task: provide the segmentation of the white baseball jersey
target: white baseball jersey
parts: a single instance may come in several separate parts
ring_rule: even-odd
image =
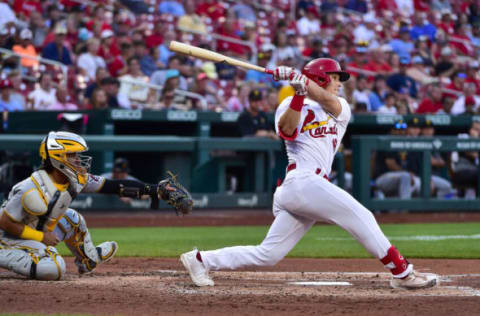
[[[345,132],[351,116],[351,112],[350,107],[345,99],[341,97],[337,97],[343,109],[337,118],[324,110],[318,102],[305,98],[300,120],[296,130],[291,137],[282,134],[278,126],[280,118],[289,107],[293,97],[286,97],[276,110],[275,119],[275,126],[277,134],[285,140],[289,164],[295,163],[299,166],[305,165],[319,167],[327,176],[330,172],[334,157],[338,149]]]

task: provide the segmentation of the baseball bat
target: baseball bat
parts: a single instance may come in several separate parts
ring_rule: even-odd
[[[269,74],[273,74],[272,70],[237,59],[218,53],[205,49],[197,47],[187,44],[176,41],[171,41],[169,47],[170,50],[179,53],[198,58],[215,62],[222,62],[234,66],[255,70],[260,72],[264,72]]]

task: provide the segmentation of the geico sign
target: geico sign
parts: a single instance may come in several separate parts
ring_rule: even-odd
[[[142,111],[140,110],[112,110],[111,113],[111,118],[114,120],[141,120],[142,118]]]
[[[168,111],[167,114],[167,120],[172,121],[196,121],[197,119],[197,112],[195,111]]]

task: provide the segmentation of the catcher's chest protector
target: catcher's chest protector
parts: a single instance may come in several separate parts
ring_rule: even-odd
[[[32,174],[31,178],[35,186],[36,190],[27,191],[22,199],[24,207],[29,214],[33,215],[37,218],[28,225],[34,228],[45,231],[53,231],[58,221],[64,214],[70,205],[73,199],[71,195],[68,191],[59,191],[45,170],[39,170]],[[37,227],[39,222],[42,221],[42,216],[46,216],[43,227]]]

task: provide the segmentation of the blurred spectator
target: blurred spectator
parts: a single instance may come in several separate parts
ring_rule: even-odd
[[[455,115],[464,114],[475,114],[479,112],[480,106],[480,97],[475,95],[476,91],[476,87],[474,83],[466,83],[465,88],[464,94],[459,97],[455,102],[449,114]]]
[[[347,0],[349,1],[345,4],[345,8],[350,10],[359,12],[364,14],[367,13],[368,9],[367,1],[363,0]]]
[[[248,108],[249,104],[248,98],[251,90],[250,86],[246,83],[243,83],[238,89],[234,90],[236,92],[227,100],[226,110],[232,112],[242,112],[246,109]]]
[[[140,83],[149,83],[149,78],[142,73],[140,67],[139,59],[136,57],[131,57],[128,61],[128,73],[124,75],[119,78],[120,82],[120,89],[119,93],[127,95],[131,104],[132,108],[141,108],[148,104],[153,102],[153,99],[155,95],[155,91],[147,86]]]
[[[77,66],[81,74],[87,77],[87,82],[91,82],[91,81],[95,80],[97,68],[105,68],[106,66],[104,59],[97,54],[99,47],[100,43],[98,39],[94,38],[90,38],[87,42],[87,51],[79,56],[77,62]]]
[[[320,8],[322,13],[326,13],[331,12],[329,13],[336,11],[338,8],[338,4],[336,0],[323,0]]]
[[[376,40],[375,28],[379,23],[375,16],[373,12],[363,15],[363,23],[359,24],[353,31],[354,41],[356,43],[361,43],[359,42],[367,43],[365,46],[369,47],[370,49],[377,48],[378,44]]]
[[[441,49],[441,50],[439,58],[436,63],[434,67],[434,72],[435,76],[444,77],[449,78],[457,69],[455,65],[452,61],[452,57],[453,53],[451,48],[447,46],[446,46]]]
[[[406,169],[405,153],[392,151],[388,152],[378,151],[375,158],[375,174],[376,178],[375,183],[378,190],[380,190],[380,196],[388,196],[399,197],[403,199],[409,199],[412,195],[414,183],[414,176],[409,173]],[[407,124],[402,121],[399,121],[394,124],[390,133],[393,136],[404,136],[407,129]]]
[[[257,89],[253,89],[249,94],[249,107],[243,111],[238,120],[238,124],[242,137],[265,137],[277,140],[281,139],[276,135],[276,134],[268,120],[267,116],[264,112],[260,110],[263,102],[263,96],[262,91]]]
[[[26,104],[25,97],[23,94],[23,90],[25,90],[27,85],[23,84],[20,72],[16,70],[14,70],[9,73],[7,78],[11,83],[13,87],[10,93],[10,99],[13,104],[14,104],[14,108],[18,108],[24,110],[27,108]]]
[[[44,47],[42,53],[42,57],[48,59],[54,60],[62,63],[66,65],[71,65],[72,63],[70,55],[70,51],[68,49],[64,44],[65,36],[67,32],[66,28],[60,25],[56,27],[54,32],[55,34],[55,40]]]
[[[355,104],[354,102],[354,107],[353,111],[355,114],[368,113],[368,107],[366,103],[364,102],[356,102]]]
[[[134,49],[132,45],[128,43],[122,43],[120,46],[121,51],[121,55],[116,56],[110,64],[108,64],[108,69],[111,75],[115,77],[117,77],[127,73],[128,69],[127,65],[127,61],[134,55]]]
[[[33,11],[30,16],[30,23],[29,27],[31,30],[33,34],[32,44],[38,49],[42,46],[45,39],[48,34],[49,30],[49,29],[46,24],[41,13],[37,12],[38,11]]]
[[[431,3],[431,7],[433,10],[442,12],[442,17],[446,12],[450,12],[452,8],[450,2],[450,0],[432,0]]]
[[[217,108],[221,109],[225,107],[225,102],[222,96],[217,92],[218,88],[216,86],[208,77],[205,73],[199,73],[196,77],[193,87],[189,90],[202,96],[206,98],[207,104],[209,109],[213,110]],[[198,100],[193,100],[193,108],[198,109],[202,109],[201,105],[200,105]]]
[[[455,30],[454,29],[454,25],[455,25],[451,18],[451,15],[450,10],[444,10],[442,13],[441,21],[438,25],[439,29],[440,29],[447,34],[450,35],[454,34]]]
[[[318,34],[320,33],[320,28],[319,15],[317,10],[315,6],[311,6],[306,9],[306,14],[302,18],[297,21],[297,29],[300,35],[303,36]]]
[[[96,71],[95,77],[95,81],[89,84],[86,88],[84,94],[85,98],[90,99],[92,92],[100,86],[103,79],[108,77],[108,71],[104,68],[99,67]]]
[[[0,111],[4,112],[5,111],[9,112],[16,111],[22,111],[25,109],[19,103],[15,102],[15,100],[11,98],[11,94],[13,91],[13,85],[9,79],[2,79],[4,80],[0,80]]]
[[[348,64],[347,69],[352,76],[356,77],[360,74],[364,73],[365,72],[361,70],[367,70],[368,72],[368,65],[369,59],[367,54],[368,50],[366,46],[362,43],[362,45],[357,45],[355,48],[355,52],[353,55],[353,61]]]
[[[215,0],[205,0],[207,1],[200,2],[197,6],[196,13],[202,16],[207,16],[213,21],[217,21],[221,18],[225,16],[226,9],[225,8],[223,3]]]
[[[214,64],[215,68],[214,72],[218,75],[218,79],[223,80],[233,81],[236,77],[238,71],[238,67],[223,62],[219,62]],[[231,57],[235,57],[235,54],[229,51],[227,51],[223,53],[226,54],[224,55]]]
[[[253,70],[248,70],[246,73],[245,81],[252,81],[255,83],[263,84],[269,86],[278,86],[278,84],[273,81],[273,77],[271,75]],[[259,66],[268,68],[268,64],[272,56],[275,47],[271,44],[265,44],[261,46],[257,56],[258,58],[257,62]]]
[[[429,68],[425,67],[423,59],[419,56],[415,56],[411,59],[412,63],[410,67],[406,70],[406,74],[411,78],[417,82],[420,86],[429,84],[440,81],[439,80],[439,79],[435,77],[430,76],[429,73]]]
[[[459,23],[455,25],[455,30],[454,34],[452,34],[450,38],[451,44],[457,51],[457,54],[469,56],[473,56],[474,51],[473,46],[469,37],[466,29],[466,25],[461,23]]]
[[[268,88],[264,111],[268,113],[273,113],[275,112],[277,107],[281,102],[279,102],[279,95],[276,89],[274,88]]]
[[[176,70],[179,74],[179,84],[178,88],[182,90],[187,90],[188,88],[187,79],[181,75],[180,71],[182,68],[182,57],[178,55],[172,55],[168,61],[167,65],[167,69],[158,70],[154,72],[151,76],[151,83],[157,85],[163,86],[165,84],[167,73],[172,70]]]
[[[298,51],[296,50],[294,46],[290,46],[288,42],[288,38],[286,34],[276,32],[274,40],[274,44],[276,48],[273,52],[271,60],[272,64],[276,66],[278,65],[291,66],[295,68],[299,68],[303,66],[302,54],[297,55]],[[298,61],[297,63],[294,61]]]
[[[105,109],[109,108],[108,99],[106,91],[100,88],[96,88],[93,92],[90,98],[90,102],[89,109],[97,110],[101,109]]]
[[[462,92],[464,92],[465,87],[465,83],[467,76],[464,72],[458,71],[456,71],[450,78],[451,80],[450,84],[448,84],[445,88],[450,90],[452,90],[445,93],[448,94],[455,98],[462,94]]]
[[[410,36],[413,41],[416,41],[421,36],[426,36],[433,42],[435,39],[437,29],[433,24],[429,23],[424,12],[416,11],[412,19],[414,24],[410,31]]]
[[[46,110],[56,102],[56,90],[53,86],[52,78],[51,73],[45,72],[40,75],[39,81],[39,85],[37,85],[36,89],[29,94],[28,97],[29,108],[33,110]]]
[[[476,88],[477,89],[476,94],[480,94],[480,81],[478,75],[478,71],[480,67],[480,63],[478,61],[474,60],[475,61],[470,61],[467,66],[467,69],[466,76],[467,74],[466,83],[471,83],[475,84]]]
[[[244,21],[255,22],[256,20],[256,16],[255,12],[250,5],[246,4],[245,1],[236,1],[236,4],[231,7],[231,9],[234,13],[236,18],[240,20],[246,22]]]
[[[395,39],[392,39],[389,44],[392,48],[395,53],[400,57],[400,61],[403,58],[410,59],[411,54],[414,49],[414,44],[411,42],[410,37],[410,31],[408,27],[405,26],[399,29],[399,37]]]
[[[405,93],[409,94],[412,98],[416,98],[417,94],[417,89],[416,82],[405,73],[407,69],[409,64],[409,58],[401,57],[400,60],[400,67],[399,72],[392,75],[387,79],[387,85],[394,91],[398,93]]]
[[[115,60],[115,57],[121,55],[121,51],[118,45],[117,39],[114,32],[110,29],[106,29],[101,32],[100,40],[100,46],[98,50],[98,56],[102,57],[107,65],[111,63]]]
[[[154,24],[154,28],[151,33],[145,38],[145,42],[148,49],[153,48],[159,46],[163,41],[163,36],[167,29],[167,25],[163,22],[159,21]]]
[[[21,58],[21,65],[26,68],[38,67],[39,63],[37,59],[33,59],[39,57],[34,47],[31,43],[32,37],[32,32],[28,29],[23,29],[20,33],[19,37],[20,39],[20,44],[14,45],[12,50],[16,53],[33,57],[34,58]]]
[[[430,67],[434,65],[434,58],[431,50],[428,43],[428,37],[423,35],[416,40],[415,45],[415,54],[419,56],[422,60],[424,65]]]
[[[440,84],[433,84],[428,87],[427,96],[420,103],[415,113],[422,114],[433,114],[443,109],[443,96],[442,89]]]
[[[179,1],[171,0],[169,1],[161,1],[158,8],[159,12],[163,14],[170,14],[176,17],[180,17],[185,15],[185,10],[183,6]]]
[[[74,111],[78,110],[78,106],[75,104],[70,102],[71,98],[69,94],[68,93],[68,89],[66,85],[67,84],[58,84],[57,87],[55,96],[56,96],[55,102],[49,106],[48,106],[46,110],[59,111],[67,110],[68,111]]]
[[[476,193],[475,192],[478,186],[479,160],[479,151],[461,151],[459,152],[452,152],[451,157],[451,178],[452,182],[459,190],[460,195],[466,198],[475,198]],[[468,134],[461,134],[457,136],[460,138],[471,138],[476,139],[480,138],[480,122],[476,121],[473,121]]]
[[[321,38],[316,37],[312,40],[311,47],[307,47],[303,52],[303,55],[307,57],[311,60],[319,58],[331,58],[331,57],[328,53],[328,47],[324,47],[323,42]],[[295,37],[295,34],[291,36]]]
[[[443,176],[444,172],[443,171],[447,167],[446,158],[441,152],[437,151],[432,151],[431,163],[432,169],[432,174],[439,176]],[[421,129],[421,136],[426,137],[435,137],[435,129],[432,121],[428,119],[424,119]]]
[[[387,93],[387,95],[385,97],[385,104],[378,108],[378,113],[387,114],[397,114],[396,101],[395,95],[392,93]]]
[[[419,177],[421,173],[423,162],[423,153],[420,151],[408,151],[406,160],[407,160],[406,168],[411,174],[414,178],[414,185],[412,193],[419,194],[421,186],[421,178]],[[430,186],[432,193],[436,193],[436,197],[445,197],[453,193],[451,183],[447,180],[437,175],[432,173],[430,182]],[[421,131],[421,127],[424,126],[423,119],[421,118],[413,117],[408,124],[407,135],[410,137],[416,138],[420,136]],[[440,163],[441,162],[432,158],[432,164],[435,160],[435,163]]]
[[[128,95],[119,92],[120,88],[120,83],[118,79],[113,77],[107,77],[103,79],[102,78],[100,87],[106,92],[107,98],[108,108],[121,108],[130,109],[131,107]]]
[[[174,54],[174,53],[169,50],[169,46],[171,41],[176,40],[176,35],[175,31],[171,30],[168,30],[165,34],[163,43],[158,46],[157,48],[159,52],[158,58],[158,62],[162,63],[158,65],[161,67],[161,65],[167,65],[169,60]]]
[[[10,51],[15,43],[15,42],[12,35],[11,34],[9,28],[5,27],[1,27],[3,28],[0,28],[0,46],[1,48],[10,49]]]
[[[177,27],[181,30],[187,30],[197,32],[203,34],[207,34],[207,29],[201,17],[195,13],[195,2],[192,0],[185,0],[185,6],[186,14],[179,18],[177,23]]]
[[[229,37],[240,40],[241,28],[232,11],[229,11],[227,16],[224,22],[219,25],[216,32],[217,33],[224,36]],[[217,50],[221,52],[230,52],[239,56],[243,55],[247,51],[243,45],[228,41],[221,40],[217,40]]]
[[[144,41],[137,41],[135,42],[134,43],[134,48],[135,56],[139,58],[140,66],[142,73],[149,77],[155,72],[158,67],[156,61],[147,48]],[[164,65],[162,64],[158,64],[162,66]]]
[[[356,87],[354,91],[353,92],[353,102],[356,103],[361,103],[365,104],[366,108],[366,111],[371,111],[370,98],[370,94],[371,92],[369,88],[368,90],[368,84],[367,77],[363,75],[359,75],[356,80]]]
[[[17,14],[19,14],[21,18],[26,17],[28,18],[32,12],[36,12],[43,13],[43,8],[40,0],[15,0],[13,4],[13,8]]]
[[[391,53],[391,49],[388,45],[384,45],[386,46],[379,47],[375,49],[371,50],[371,57],[368,63],[364,67],[364,69],[384,75],[388,75],[392,73],[393,69],[387,60],[387,53]],[[372,80],[374,78],[371,76],[369,76],[369,80]]]
[[[110,180],[130,180],[139,181],[138,179],[129,174],[131,172],[129,166],[129,162],[128,160],[124,158],[119,157],[115,159],[113,167],[112,172],[102,174],[103,177]],[[128,204],[132,202],[132,199],[127,197],[120,197],[120,200]]]
[[[385,77],[381,75],[377,75],[374,80],[372,89],[369,95],[369,101],[371,109],[372,112],[378,111],[379,108],[385,104],[385,100],[389,91],[387,86],[386,83]]]
[[[0,20],[0,29],[7,29],[7,25],[12,23],[15,24],[17,23],[17,19],[15,15],[15,12],[11,9],[9,4],[7,3],[2,3],[4,2],[0,3],[0,13],[1,11]]]

